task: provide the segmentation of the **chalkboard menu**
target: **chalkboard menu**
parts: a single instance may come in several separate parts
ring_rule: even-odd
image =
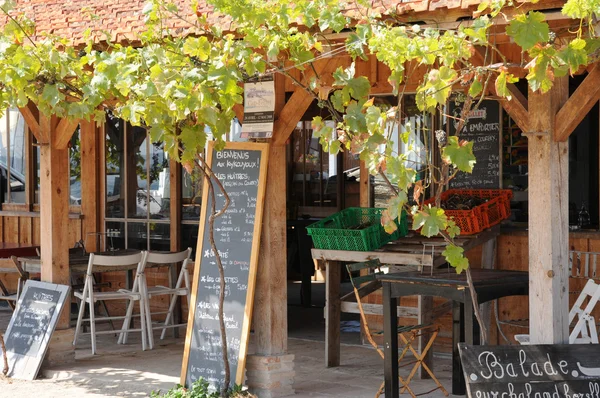
[[[232,202],[225,213],[214,221],[214,234],[217,248],[223,262],[226,284],[224,310],[231,377],[231,382],[243,383],[252,307],[260,238],[268,153],[268,144],[246,143],[228,143],[224,150],[218,152],[210,144],[207,161],[215,175],[221,182]],[[202,205],[202,212],[196,258],[196,265],[181,379],[181,383],[188,386],[201,377],[210,382],[213,388],[220,388],[224,380],[224,369],[218,311],[219,307],[220,278],[215,256],[209,241],[209,218],[207,212],[211,207],[208,188],[205,183]],[[216,210],[223,208],[226,199],[215,184]]]
[[[573,397],[587,398],[600,397],[600,347],[596,345],[534,345],[512,346],[470,346],[460,343],[459,350],[469,397],[473,398],[486,397],[548,397],[552,398]]]
[[[470,112],[468,119],[460,133],[460,138],[468,141],[473,142],[473,152],[476,158],[476,162],[472,173],[459,172],[449,183],[451,189],[500,189],[501,168],[500,115],[500,104],[493,100],[484,100],[477,109]],[[450,101],[450,111],[454,118],[450,123],[450,134],[455,135],[462,109],[462,104]]]
[[[13,314],[5,335],[5,342],[10,371],[7,376],[27,380],[34,380],[36,376],[46,351],[51,336],[55,328],[59,316],[70,289],[68,286],[36,281],[28,280],[18,301],[16,309]]]

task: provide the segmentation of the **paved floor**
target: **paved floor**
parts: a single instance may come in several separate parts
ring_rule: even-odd
[[[91,356],[89,338],[83,338],[76,350],[76,366],[66,366],[50,369],[43,369],[38,380],[31,382],[15,380],[0,380],[0,397],[66,398],[95,397],[147,397],[153,391],[165,391],[178,384],[183,352],[183,339],[167,339],[162,342],[155,337],[158,346],[155,350],[142,352],[138,336],[133,333],[127,346],[115,344],[116,338],[112,335],[100,335],[99,355]],[[342,335],[342,365],[337,368],[326,368],[324,364],[324,327],[322,307],[306,308],[291,306],[289,312],[289,331],[288,351],[295,355],[295,383],[296,397],[324,397],[373,398],[383,380],[383,364],[376,351],[369,347],[359,345],[359,334],[350,327]],[[450,360],[436,357],[434,365],[436,374],[446,388],[450,389]],[[435,386],[432,380],[415,380],[411,385],[417,394],[431,390]],[[4,330],[10,316],[9,310],[0,308],[0,330]],[[316,305],[322,302],[321,286],[316,286]],[[424,396],[435,398],[444,396],[439,390]],[[351,326],[355,320],[351,315],[343,319]],[[405,367],[404,374],[409,372]]]

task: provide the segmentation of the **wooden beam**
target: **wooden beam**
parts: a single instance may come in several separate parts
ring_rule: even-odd
[[[73,120],[64,118],[59,121],[59,122],[54,132],[55,136],[51,138],[54,146],[59,149],[66,149],[75,131],[77,126],[80,122],[80,120],[74,119]]]
[[[530,282],[529,293],[530,337],[532,344],[559,344],[568,343],[569,329],[568,315],[569,309],[568,258],[569,239],[568,216],[568,191],[569,179],[568,142],[554,142],[555,115],[567,100],[569,95],[568,76],[555,79],[554,85],[550,91],[544,94],[530,91],[529,95],[530,115],[530,129],[528,133],[529,199],[529,274]]]
[[[41,275],[42,281],[70,285],[70,279],[68,249],[72,242],[68,242],[69,230],[69,161],[67,149],[59,149],[52,145],[41,145],[40,150],[40,212],[41,260],[42,264]],[[49,137],[53,137],[56,127],[56,117],[50,117],[40,114],[40,131],[49,132]],[[70,311],[63,311],[56,329],[69,329]],[[69,300],[66,301],[65,308],[70,308]]]
[[[239,122],[242,123],[243,123],[244,117],[244,106],[241,104],[237,104],[235,105],[234,105],[233,109]]]
[[[363,311],[365,315],[374,315],[383,316],[383,304],[378,304],[362,303]],[[417,318],[417,308],[413,307],[397,306],[397,313],[398,317]],[[354,302],[340,302],[340,312],[347,313],[351,313],[360,314],[360,310],[358,304]]]
[[[47,138],[43,136],[38,119],[39,112],[33,102],[29,102],[25,107],[19,109],[24,118],[25,122],[36,138],[39,143],[47,143]]]
[[[82,223],[82,238],[87,252],[94,252],[99,250],[95,233],[99,233],[99,224],[98,215],[100,211],[99,204],[99,171],[101,164],[98,154],[97,141],[97,128],[94,121],[81,121],[80,141],[81,161],[81,206],[83,218]]]
[[[181,197],[181,181],[182,171],[181,164],[171,158],[169,162],[170,180],[170,249],[172,251],[181,251],[181,217],[182,213],[181,204],[182,204]]]
[[[570,135],[586,116],[592,108],[600,99],[600,63],[596,63],[595,65],[584,80],[562,108],[556,114],[555,121],[554,140],[562,142],[567,140]]]
[[[286,280],[287,276],[286,235],[286,165],[285,146],[270,145],[270,150],[267,178],[269,182],[266,189],[265,206],[262,223],[269,228],[263,228],[260,246],[260,265],[258,269],[254,308],[254,326],[256,342],[256,353],[262,355],[277,355],[284,354],[287,349],[287,295]]]
[[[269,162],[267,168],[267,178],[269,182],[266,186],[265,200],[262,223],[269,228],[263,228],[261,232],[259,259],[260,266],[257,273],[253,318],[256,342],[256,353],[260,355],[281,355],[286,353],[287,349],[287,263],[286,188],[286,147],[282,145],[275,145],[271,144],[269,150]],[[285,81],[283,76],[275,76],[275,116],[280,114],[285,103]]]
[[[272,143],[276,145],[284,145],[287,140],[306,111],[314,100],[313,94],[308,92],[303,87],[297,87],[289,100],[285,105],[275,123]],[[319,76],[329,75],[339,67],[347,67],[351,61],[349,57],[335,57],[337,58],[321,60],[315,63],[315,69]],[[304,85],[315,75],[309,70],[302,81]]]

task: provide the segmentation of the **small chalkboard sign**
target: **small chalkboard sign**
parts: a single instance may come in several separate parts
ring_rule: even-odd
[[[552,398],[573,397],[587,398],[600,397],[600,346],[592,344],[558,345],[487,346],[472,346],[459,343],[459,350],[469,398],[498,397]]]
[[[500,106],[499,102],[492,100],[483,100],[477,109],[473,110],[469,113],[468,119],[459,135],[461,139],[473,142],[473,152],[476,158],[476,163],[471,173],[459,172],[449,183],[450,188],[457,189],[497,189],[501,187],[501,145]],[[455,136],[462,109],[462,104],[450,101],[450,112],[454,117],[450,124],[450,134]]]
[[[33,381],[36,377],[48,347],[51,336],[55,328],[60,314],[70,290],[69,286],[36,281],[28,280],[25,285],[4,337],[9,367],[8,377]]]
[[[211,142],[208,150],[207,163],[222,184],[231,200],[230,206],[223,215],[215,219],[214,234],[216,245],[224,266],[226,287],[225,291],[224,314],[227,337],[228,358],[230,363],[231,383],[243,384],[254,294],[262,221],[262,214],[266,183],[268,144],[229,142],[222,151],[215,150]],[[224,369],[219,320],[219,306],[220,278],[215,256],[209,241],[208,211],[211,207],[206,182],[203,191],[202,210],[195,265],[194,279],[180,384],[188,386],[201,377],[208,381],[214,389],[220,389],[224,382]],[[215,183],[216,209],[221,209],[226,201]]]

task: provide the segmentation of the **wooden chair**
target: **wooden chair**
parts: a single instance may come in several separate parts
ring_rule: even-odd
[[[24,271],[18,261],[16,256],[11,256],[9,261],[6,262],[14,267],[19,275],[18,281],[17,283],[16,292],[11,294],[5,285],[0,279],[0,300],[7,301],[10,307],[14,310],[18,301],[20,294],[25,283],[29,278],[29,273]]]
[[[178,297],[186,296],[189,304],[190,300],[191,289],[190,278],[188,270],[192,249],[190,248],[177,253],[170,253],[148,252],[146,259],[147,264],[159,264],[167,266],[174,266],[175,264],[182,263],[177,282],[173,288],[164,286],[154,286],[148,287],[145,275],[143,281],[146,291],[146,314],[147,328],[149,335],[149,345],[152,350],[154,342],[152,330],[162,330],[160,340],[164,339],[167,329],[171,328],[187,326],[187,323],[178,324],[174,324],[174,312]],[[163,295],[170,295],[171,299],[164,323],[164,324],[152,327],[152,314],[150,310],[149,303],[149,298]]]
[[[407,392],[412,398],[422,395],[428,395],[439,388],[446,397],[448,393],[425,362],[426,355],[431,348],[439,332],[439,325],[431,325],[411,325],[398,327],[398,335],[403,343],[398,359],[398,367],[412,366],[411,371],[406,379],[399,375],[399,381],[402,387],[400,393]],[[374,340],[366,319],[361,300],[362,298],[380,288],[381,284],[376,278],[377,273],[381,273],[381,265],[379,259],[374,259],[366,262],[347,265],[347,269],[353,288],[356,300],[358,305],[366,336],[371,345],[376,349],[382,359],[384,358],[384,354]],[[423,368],[435,382],[437,387],[427,392],[416,394],[409,386],[410,382],[420,367]],[[411,346],[418,337],[429,334],[430,338],[422,352],[420,353]],[[404,364],[399,364],[409,352],[414,356],[415,360]],[[353,277],[351,273],[362,270],[367,270],[369,274],[358,277]],[[375,397],[378,398],[384,391],[385,382],[383,382],[380,387]]]
[[[75,296],[81,300],[82,304],[79,309],[79,311],[73,344],[75,345],[79,336],[82,334],[81,330],[82,322],[87,321],[90,325],[90,332],[92,344],[92,354],[96,354],[96,334],[114,334],[114,330],[106,331],[96,331],[96,321],[109,318],[116,319],[124,319],[120,337],[129,332],[141,332],[142,342],[142,349],[146,350],[147,337],[146,324],[144,321],[146,308],[144,285],[141,282],[145,266],[146,252],[141,252],[136,254],[124,255],[100,255],[90,254],[83,291],[79,292],[75,292]],[[124,267],[136,264],[136,274],[132,290],[122,290],[111,292],[98,292],[94,291],[94,279],[93,275],[95,266],[114,267],[116,272]],[[128,300],[129,304],[127,313],[125,317],[110,317],[96,318],[95,313],[95,303],[104,300]],[[139,302],[140,307],[141,325],[141,329],[129,329],[134,302]],[[89,319],[83,319],[86,302],[89,306]]]

